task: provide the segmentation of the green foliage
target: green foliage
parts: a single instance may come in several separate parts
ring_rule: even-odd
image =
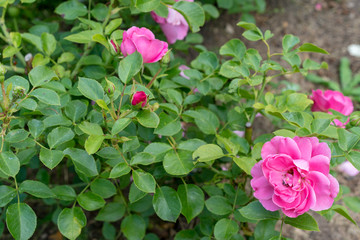
[[[36,21],[19,22],[18,32],[8,31],[10,24],[7,11],[13,8],[22,10],[36,9],[41,3],[30,0],[0,2],[3,16],[3,61],[0,67],[1,146],[0,151],[0,206],[4,216],[0,221],[0,230],[6,226],[13,239],[28,239],[36,237],[46,225],[56,229],[67,239],[89,239],[95,231],[105,239],[115,239],[117,235],[127,239],[248,239],[276,239],[281,234],[274,229],[277,220],[304,230],[319,231],[316,221],[307,213],[296,218],[280,217],[279,211],[267,211],[249,190],[252,168],[261,158],[261,147],[274,136],[298,137],[309,136],[316,137],[329,144],[333,155],[332,166],[347,159],[360,170],[359,150],[360,130],[356,125],[358,115],[354,114],[347,128],[336,128],[332,123],[334,119],[348,119],[339,113],[312,113],[309,108],[313,103],[306,94],[279,87],[278,77],[299,73],[306,75],[310,71],[328,67],[325,63],[318,63],[309,59],[302,59],[302,52],[329,54],[324,50],[310,43],[302,43],[298,37],[288,34],[282,37],[282,52],[272,52],[268,40],[274,36],[270,30],[263,31],[253,23],[252,12],[264,12],[266,5],[264,0],[207,0],[194,2],[166,0],[111,0],[109,4],[74,0],[51,3],[45,17],[41,13]],[[177,11],[185,18],[192,32],[185,39],[168,46],[171,50],[160,62],[144,63],[142,55],[137,51],[125,57],[121,52],[124,31],[133,26],[145,26],[153,31],[156,39],[163,39],[154,22],[149,20],[151,11],[165,18],[169,12],[168,6]],[[243,40],[231,39],[213,53],[202,46],[203,37],[198,32],[208,18],[218,18],[224,9],[228,12],[242,12],[242,20],[237,25],[243,29]],[[348,61],[342,59],[340,70],[341,84],[327,84],[353,96],[357,95],[360,78],[351,74]],[[274,132],[254,138],[252,128],[258,114],[269,119],[277,128]],[[334,204],[330,209],[319,212],[327,219],[337,212],[356,225],[345,206]],[[190,68],[180,73],[179,65],[186,61],[180,58],[179,51],[187,52],[191,47],[200,53],[189,63]],[[358,197],[338,195],[352,211],[360,212]],[[145,106],[132,105],[133,95],[142,90],[147,97]],[[247,47],[247,40],[265,44],[267,51],[263,53]],[[247,228],[248,223],[257,223],[254,232]],[[34,54],[30,60],[23,57],[28,51]],[[180,230],[185,218],[189,229]],[[157,237],[158,228],[166,235]],[[167,231],[165,226],[171,226],[171,231]],[[14,64],[14,55],[19,62]]]

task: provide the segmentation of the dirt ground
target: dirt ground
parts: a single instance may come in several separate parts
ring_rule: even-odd
[[[256,15],[257,25],[264,31],[268,29],[274,33],[274,37],[269,41],[272,52],[280,52],[282,48],[282,44],[281,37],[286,34],[292,34],[300,37],[301,43],[309,42],[317,45],[327,50],[331,55],[309,54],[303,54],[302,59],[311,56],[312,59],[320,62],[325,61],[329,64],[329,69],[315,72],[322,77],[338,81],[338,70],[341,57],[347,57],[350,59],[352,71],[356,73],[360,73],[360,58],[350,56],[347,49],[350,44],[360,44],[360,0],[268,0],[268,5],[266,13]],[[360,229],[338,214],[329,222],[314,212],[313,215],[318,221],[321,232],[311,232],[303,231],[287,225],[284,229],[284,235],[295,240],[356,240],[360,239]],[[241,36],[243,30],[235,25],[240,21],[240,14],[224,15],[224,16],[207,24],[201,31],[204,37],[204,45],[210,50],[217,51],[217,48],[232,38],[241,38],[248,47],[252,47],[258,49],[261,54],[266,52],[265,46],[261,43],[257,42],[249,42]],[[360,192],[360,175],[350,178],[346,178],[339,173],[337,177],[340,183],[349,187],[352,191],[351,195],[359,196]],[[286,79],[300,85],[303,92],[310,93],[315,86],[307,81],[304,77],[299,74],[290,77]],[[273,131],[273,127],[269,124],[264,123],[259,117],[256,131],[264,133]],[[351,212],[355,220],[360,224],[360,214]],[[317,3],[321,4],[321,10],[316,10],[315,7]]]

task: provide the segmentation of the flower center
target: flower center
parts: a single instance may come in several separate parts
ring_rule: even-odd
[[[283,173],[282,181],[282,185],[286,187],[292,187],[293,185],[293,176],[294,178],[293,173],[294,175],[293,169],[291,169],[288,171],[284,174]]]

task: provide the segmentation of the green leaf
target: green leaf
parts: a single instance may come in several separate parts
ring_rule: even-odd
[[[178,118],[174,118],[167,114],[163,112],[159,114],[160,120],[160,122],[156,129],[154,130],[154,134],[157,134],[165,136],[172,136],[178,133],[181,129],[181,124],[179,119]]]
[[[253,30],[257,28],[255,24],[253,23],[251,23],[242,21],[238,23],[237,22],[237,26],[241,27],[247,30]]]
[[[60,105],[60,98],[58,94],[54,91],[49,89],[41,88],[37,88],[39,89],[35,89],[30,95],[35,97],[40,101],[46,104],[51,105]]]
[[[126,209],[124,204],[122,204],[118,202],[109,202],[111,203],[107,203],[99,212],[95,219],[97,221],[111,222],[115,222],[121,219],[124,215]]]
[[[142,55],[138,52],[136,51],[132,54],[127,56],[122,60],[120,61],[118,69],[118,73],[119,77],[124,84],[127,84],[140,70],[142,66],[143,62]]]
[[[176,221],[180,214],[182,206],[180,200],[179,196],[175,190],[167,186],[163,186],[160,188],[156,188],[156,190],[152,201],[154,209],[156,213],[161,219],[165,221],[176,222]]]
[[[20,103],[19,105],[24,108],[27,109],[34,111],[37,107],[37,105],[36,101],[30,98],[28,98],[21,102]]]
[[[182,14],[188,23],[192,32],[197,32],[201,29],[199,27],[203,26],[205,22],[205,15],[204,11],[201,6],[197,3],[193,2],[181,1],[177,2],[173,5],[173,8]]]
[[[300,42],[300,39],[297,37],[291,34],[288,34],[283,37],[282,44],[284,52],[289,52],[294,46]]]
[[[72,160],[75,166],[75,168],[84,174],[88,177],[92,177],[98,175],[98,172],[94,158],[90,155],[88,155],[86,151],[81,149],[71,148],[67,148],[64,152],[64,154],[69,156]]]
[[[311,129],[313,133],[317,133],[320,134],[326,130],[330,125],[331,124],[331,120],[329,119],[314,119],[311,124]]]
[[[20,192],[25,192],[36,197],[41,198],[55,198],[55,195],[48,186],[41,182],[37,181],[30,180],[26,180],[20,184],[19,187]]]
[[[355,220],[351,217],[348,211],[344,206],[338,205],[334,205],[330,208],[341,215],[350,221],[357,226],[358,225]]]
[[[63,236],[67,237],[71,240],[75,240],[81,233],[82,228],[86,226],[87,222],[86,216],[85,215],[80,207],[74,207],[72,208],[66,208],[62,210],[58,217],[57,222],[59,230]]]
[[[233,161],[245,172],[249,175],[251,175],[251,170],[253,166],[257,163],[255,159],[248,157],[241,157],[235,156],[237,157],[233,157]]]
[[[360,136],[359,136],[348,131],[342,128],[338,128],[337,131],[339,137],[339,141],[338,142],[339,146],[343,151],[347,151],[351,150],[358,141],[359,141],[360,137]]]
[[[276,220],[261,220],[263,221],[259,221],[256,225],[254,233],[254,236],[256,240],[269,240],[276,236],[275,240],[279,240],[279,232],[275,231]]]
[[[141,216],[137,215],[129,215],[122,220],[121,225],[121,230],[125,237],[129,240],[134,240],[143,239],[145,235],[146,228],[146,224],[144,220]]]
[[[42,133],[44,131],[45,127],[42,121],[35,119],[31,119],[27,124],[29,128],[29,130],[31,134],[35,139],[39,137]]]
[[[168,88],[167,93],[172,102],[178,105],[181,105],[183,100],[181,93],[178,91],[173,89],[169,89]]]
[[[36,228],[37,222],[37,218],[35,213],[30,206],[25,203],[14,203],[7,208],[6,213],[6,221],[7,227],[14,239],[26,240],[31,238]]]
[[[70,101],[66,106],[64,111],[66,116],[74,122],[76,122],[85,116],[87,112],[87,107],[85,103],[79,100],[73,100],[75,101]]]
[[[138,189],[134,183],[132,183],[130,187],[129,196],[129,202],[132,203],[136,202],[143,198],[148,194]]]
[[[101,146],[105,137],[101,135],[102,136],[96,135],[91,135],[86,139],[84,147],[88,154],[93,154],[97,152]]]
[[[112,169],[110,173],[109,178],[117,178],[127,174],[131,171],[131,168],[124,162],[120,162]]]
[[[293,94],[288,95],[286,101],[286,105],[289,111],[294,112],[301,112],[305,110],[309,105],[313,103],[313,101],[308,98],[306,94],[295,93],[291,93]]]
[[[121,25],[122,21],[122,19],[120,18],[115,19],[111,20],[105,28],[105,35],[109,35],[110,34]]]
[[[135,5],[140,11],[145,12],[149,12],[154,10],[158,8],[160,4],[160,0],[136,0]]]
[[[106,199],[107,198],[114,196],[116,193],[116,188],[112,182],[108,180],[100,178],[92,182],[90,186],[91,191]]]
[[[10,143],[14,143],[23,141],[24,140],[28,138],[29,132],[28,132],[23,129],[15,129],[17,130],[13,130],[7,133],[5,137],[5,141]]]
[[[339,67],[340,75],[340,80],[342,88],[345,92],[351,91],[356,84],[357,83],[351,83],[353,82],[352,73],[350,66],[350,61],[348,58],[344,57],[340,59],[340,69]]]
[[[129,118],[123,118],[116,120],[116,121],[113,126],[111,130],[111,134],[114,135],[118,134],[119,133],[123,130],[131,123],[131,119]]]
[[[255,201],[248,204],[248,205],[238,210],[240,211],[241,215],[249,219],[256,220],[273,219],[277,220],[280,219],[280,216],[278,211],[274,211],[274,212],[266,210],[261,204],[259,201]]]
[[[99,34],[99,31],[97,30],[86,30],[74,34],[68,35],[68,36],[63,39],[65,39],[72,42],[83,44],[91,43],[93,40],[93,36],[96,36],[94,35]]]
[[[75,135],[73,131],[69,128],[63,127],[57,127],[50,132],[47,137],[47,141],[51,149],[54,148],[55,148],[60,145],[73,139]]]
[[[5,151],[0,153],[0,170],[5,174],[8,176],[15,177],[19,171],[20,169],[20,163],[18,158],[14,153],[9,151]]]
[[[136,118],[141,125],[147,128],[157,128],[157,127],[159,124],[160,120],[157,114],[148,110],[142,110],[141,112],[137,114]]]
[[[316,221],[312,216],[307,213],[303,213],[305,214],[299,216],[296,218],[294,218],[286,217],[284,222],[287,224],[288,224],[297,228],[309,231],[320,231],[318,227],[318,225]]]
[[[179,150],[177,152],[171,151],[166,154],[163,161],[163,165],[165,170],[168,174],[175,175],[184,175],[189,173],[194,167],[194,163],[192,159],[192,152],[189,151]]]
[[[155,162],[155,156],[149,153],[143,152],[139,152],[141,153],[137,153],[131,160],[131,165],[141,164],[142,165],[149,165]]]
[[[343,200],[346,205],[347,206],[354,212],[360,212],[360,201],[359,197],[355,197],[347,196],[348,197],[344,197]]]
[[[246,51],[246,47],[244,43],[240,40],[238,39],[232,39],[222,46],[219,51],[220,55],[231,56],[236,58],[241,61],[244,56]]]
[[[3,58],[8,58],[13,56],[20,51],[18,50],[20,49],[18,49],[13,46],[9,46],[11,45],[7,46],[8,47],[4,48],[2,55],[3,55]]]
[[[56,198],[65,201],[73,201],[75,200],[77,195],[76,194],[75,190],[71,187],[67,185],[62,185],[58,186],[55,186],[52,190],[52,191],[56,196]]]
[[[148,193],[154,193],[156,184],[154,177],[150,174],[141,170],[133,170],[132,173],[132,177],[133,175],[134,182],[137,188],[142,191]]]
[[[286,129],[281,129],[276,131],[273,133],[277,136],[280,136],[293,138],[297,135],[294,132]]]
[[[223,218],[224,219],[220,219],[215,225],[214,229],[214,233],[215,239],[222,240],[226,240],[231,239],[231,237],[239,231],[239,227],[237,223],[234,221],[229,219]]]
[[[213,196],[211,197],[205,201],[205,204],[208,210],[213,213],[217,215],[226,215],[231,213],[232,211],[232,206],[229,200],[226,198],[222,196]]]
[[[37,87],[47,83],[53,79],[56,79],[57,77],[57,76],[54,72],[54,71],[49,68],[45,66],[38,66],[34,68],[29,72],[29,80],[33,87]]]
[[[192,155],[192,159],[193,157],[194,161],[205,162],[215,160],[220,158],[224,156],[224,154],[222,150],[218,145],[212,144],[201,145]]]
[[[38,50],[42,52],[43,51],[41,42],[41,38],[40,37],[33,34],[28,33],[25,33],[21,34],[22,38],[36,47]]]
[[[313,44],[309,43],[305,43],[299,47],[300,52],[312,52],[326,54],[330,54],[327,51],[321,48],[320,48]]]
[[[248,77],[250,73],[248,68],[243,64],[241,64],[238,62],[230,60],[231,61],[227,61],[223,64],[221,66],[219,74],[225,77],[230,78],[244,77]]]
[[[185,185],[179,185],[177,192],[181,202],[182,207],[181,212],[186,218],[188,223],[197,216],[203,211],[204,203],[205,203],[204,199],[205,197],[203,191],[197,186],[193,184],[187,184]]]
[[[87,78],[80,77],[79,79],[78,90],[86,97],[90,99],[95,101],[99,99],[103,99],[104,97],[104,91],[100,83],[95,80]]]
[[[11,200],[13,200],[16,195],[16,189],[13,188],[5,185],[1,185],[0,188],[0,206],[1,208],[6,206]]]
[[[104,134],[102,130],[101,126],[95,123],[92,123],[85,121],[78,125],[81,130],[82,131],[87,134],[90,135],[97,135],[99,136]]]
[[[248,30],[243,33],[242,36],[244,36],[247,40],[252,41],[257,41],[262,39],[263,37],[262,33],[261,32],[261,31],[257,28],[253,30]]]
[[[51,34],[46,32],[43,32],[41,36],[42,47],[47,56],[49,56],[55,51],[57,42],[56,41],[55,37]]]
[[[55,9],[55,13],[56,13],[63,16],[65,20],[73,20],[81,16],[83,16],[87,14],[88,13],[87,9],[85,5],[81,3],[76,0],[71,0],[62,3]]]
[[[74,54],[70,52],[63,52],[57,60],[58,63],[72,62],[75,58]]]
[[[105,204],[106,203],[104,199],[100,196],[90,191],[86,191],[88,192],[82,193],[77,197],[77,201],[81,207],[88,211],[93,211],[102,208]]]

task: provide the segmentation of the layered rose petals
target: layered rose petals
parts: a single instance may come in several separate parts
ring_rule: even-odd
[[[336,179],[329,174],[329,169],[331,154],[330,150],[326,143],[319,143],[318,138],[303,138],[297,137],[293,138],[288,138],[277,136],[270,141],[264,144],[261,155],[263,159],[254,166],[251,172],[252,176],[251,185],[254,190],[254,196],[261,202],[266,210],[273,211],[280,209],[289,217],[296,217],[306,212],[310,209],[318,211],[327,209],[331,207],[339,191],[339,185]]]
[[[150,30],[146,28],[132,27],[126,31],[124,31],[123,36],[123,40],[120,47],[122,54],[125,56],[129,55],[137,51],[142,55],[144,63],[151,63],[159,61],[168,51],[168,44],[155,38],[154,34]]]

